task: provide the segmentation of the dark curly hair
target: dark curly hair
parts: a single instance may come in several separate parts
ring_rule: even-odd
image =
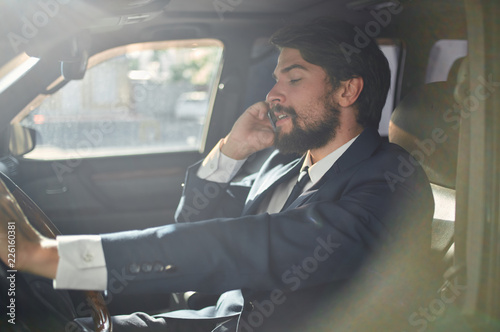
[[[271,36],[270,43],[281,49],[286,48],[298,49],[304,59],[308,62],[322,67],[325,71],[333,88],[337,88],[341,81],[345,81],[355,77],[363,77],[364,87],[355,104],[358,110],[357,120],[364,128],[369,127],[378,128],[382,110],[385,104],[390,83],[390,71],[387,59],[374,41],[364,34],[365,40],[360,46],[357,34],[362,33],[359,28],[344,22],[325,17],[316,19],[310,22],[290,25],[279,30]]]

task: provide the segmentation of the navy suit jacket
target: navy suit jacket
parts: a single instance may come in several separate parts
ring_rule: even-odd
[[[315,313],[326,308],[330,311],[336,305],[324,303],[361,275],[361,279],[375,286],[390,269],[393,276],[402,272],[391,265],[398,260],[415,262],[427,256],[430,245],[433,200],[428,180],[416,161],[403,149],[382,139],[375,129],[367,128],[363,132],[320,180],[284,211],[274,214],[255,214],[258,206],[277,185],[297,174],[303,159],[284,156],[277,151],[271,155],[257,174],[248,177],[237,183],[220,184],[200,179],[195,175],[199,166],[195,165],[188,170],[183,195],[176,214],[177,224],[139,231],[102,235],[110,284],[115,273],[128,275],[126,292],[177,292],[194,290],[207,293],[221,293],[233,290],[242,290],[248,308],[240,318],[240,330],[284,330],[285,323],[299,324],[293,319]],[[224,306],[219,303],[229,315],[242,309],[237,306]]]

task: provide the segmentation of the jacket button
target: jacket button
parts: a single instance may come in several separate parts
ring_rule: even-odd
[[[153,272],[162,272],[164,270],[164,266],[163,264],[159,262],[155,262],[153,266]]]
[[[171,264],[165,266],[165,271],[168,272],[174,272],[176,270],[176,266],[174,265],[169,265]]]
[[[138,264],[134,263],[133,263],[129,265],[128,269],[130,273],[136,274],[140,272],[140,266]]]
[[[253,311],[255,308],[255,306],[252,301],[245,301],[244,304],[244,310],[249,311]]]
[[[153,268],[152,264],[150,263],[143,263],[141,267],[141,271],[147,273],[151,272]]]

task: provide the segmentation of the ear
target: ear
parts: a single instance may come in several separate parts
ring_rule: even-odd
[[[345,81],[341,82],[341,86],[339,87],[338,102],[340,106],[344,107],[348,107],[353,105],[356,101],[364,87],[364,82],[362,77],[355,77]]]

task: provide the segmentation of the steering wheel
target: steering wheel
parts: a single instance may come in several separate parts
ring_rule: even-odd
[[[31,199],[28,195],[21,190],[13,181],[0,171],[0,186],[9,191],[17,201],[21,209],[35,229],[37,229],[44,237],[53,238],[60,234],[59,230],[35,203]],[[95,332],[112,332],[112,327],[111,317],[110,315],[101,293],[97,291],[84,291],[84,296],[86,301],[90,307],[95,327]]]

